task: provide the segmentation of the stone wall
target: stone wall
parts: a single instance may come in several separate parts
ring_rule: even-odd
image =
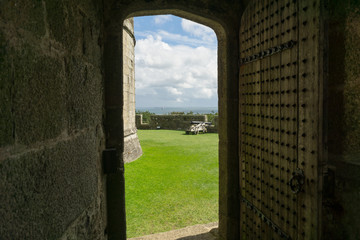
[[[215,116],[213,120],[212,121],[212,125],[209,129],[208,127],[208,132],[213,133],[218,133],[218,126],[219,122],[218,124],[219,119],[218,116]]]
[[[105,239],[104,232],[106,224],[105,201],[100,153],[104,147],[104,137],[102,125],[103,108],[102,51],[101,45],[103,9],[100,1],[83,0],[79,1],[54,1],[50,0],[36,1],[4,1],[0,5],[0,239]]]
[[[180,130],[184,130],[190,126],[191,121],[200,121],[207,122],[207,115],[152,115],[151,114],[149,123],[144,123],[142,119],[142,115],[137,113],[136,118],[136,125],[138,129],[157,129]],[[210,133],[211,132],[217,132],[217,118],[216,116],[215,121],[216,124],[208,128]]]
[[[124,135],[124,152],[123,154],[124,162],[130,162],[135,160],[142,155],[142,152],[139,140],[137,135],[137,131],[135,123],[135,54],[134,49],[135,45],[134,28],[134,23],[133,18],[129,18],[124,21],[123,40],[123,45],[124,49],[123,54],[123,93],[124,102],[123,107]]]
[[[329,36],[329,50],[328,54],[329,64],[328,92],[326,101],[328,105],[328,115],[326,119],[328,122],[328,130],[326,134],[328,138],[328,144],[329,170],[324,181],[327,186],[325,189],[326,193],[324,200],[324,239],[358,239],[360,235],[360,221],[359,217],[360,207],[359,203],[360,201],[360,1],[341,1],[331,0],[329,3]]]

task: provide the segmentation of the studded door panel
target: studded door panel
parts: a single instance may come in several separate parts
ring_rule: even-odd
[[[319,0],[254,0],[248,6],[242,17],[240,33],[240,112],[240,159],[241,219],[240,232],[242,239],[318,239],[320,197],[318,193],[321,185],[319,178],[319,150],[321,122],[320,104],[321,74],[320,70],[321,62],[320,34],[321,30],[319,18],[320,10]]]

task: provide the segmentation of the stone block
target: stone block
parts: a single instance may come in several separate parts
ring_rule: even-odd
[[[7,42],[4,37],[2,32],[0,32],[0,146],[10,145],[14,143],[13,126],[12,96],[13,81],[12,77],[11,58],[9,47],[7,47]]]
[[[32,46],[24,45],[22,50],[17,52],[13,62],[14,80],[14,99],[13,105],[14,111],[16,142],[23,144],[28,144],[56,137],[61,133],[66,125],[66,117],[64,79],[64,74],[62,70],[62,62],[58,59],[40,55],[36,52],[32,50]]]
[[[47,20],[49,28],[50,37],[60,43],[72,54],[85,56],[87,61],[93,63],[97,67],[101,67],[101,50],[98,42],[101,30],[101,25],[99,22],[99,18],[100,6],[96,6],[96,8],[91,8],[95,1],[68,1],[70,2],[62,1],[59,2],[50,0],[45,0],[47,15]]]
[[[66,106],[69,117],[69,131],[72,131],[93,126],[101,122],[103,102],[103,94],[102,77],[98,69],[95,68],[90,64],[85,63],[81,58],[72,57],[66,59],[66,91],[67,101]]]
[[[59,240],[91,240],[89,239],[103,240],[108,239],[104,231],[106,225],[106,221],[104,221],[105,217],[101,211],[102,207],[104,210],[104,201],[103,196],[97,200],[93,201],[89,207],[75,220],[65,233]]]
[[[43,6],[42,1],[38,0],[31,1],[25,0],[11,1],[13,0],[6,0],[1,2],[0,7],[0,18],[9,23],[13,24],[17,28],[26,30],[33,33],[36,36],[43,36],[45,33],[44,14],[44,10]]]
[[[66,43],[67,40],[69,40],[69,42],[74,39],[67,39],[70,36],[69,31],[69,22],[68,16],[70,16],[74,13],[68,11],[65,7],[62,1],[58,1],[44,0],[45,3],[47,15],[47,23],[49,27],[50,32],[50,36],[54,39],[62,43]],[[75,21],[70,21],[72,24],[73,29],[77,25]],[[79,36],[80,32],[76,35]]]
[[[124,137],[124,149],[123,158],[125,163],[131,162],[137,159],[142,155],[142,151],[138,137],[136,131],[135,133],[128,135]]]
[[[98,144],[95,133],[89,131],[73,139],[61,141],[53,146],[44,147],[11,157],[0,163],[0,217],[0,235],[2,239],[57,239],[61,237],[70,224],[92,203],[99,193],[98,184],[98,161],[99,157]]]

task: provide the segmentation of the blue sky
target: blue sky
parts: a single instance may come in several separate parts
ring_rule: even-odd
[[[217,106],[217,41],[216,36],[213,30],[203,25],[171,15],[156,15],[158,16],[135,17],[134,24],[136,41],[135,56],[136,104],[137,107],[212,107]]]

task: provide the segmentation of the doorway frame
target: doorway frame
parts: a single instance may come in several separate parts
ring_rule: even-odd
[[[134,1],[126,5],[116,4],[110,9],[106,15],[104,30],[104,40],[105,110],[104,124],[106,136],[106,148],[113,148],[117,150],[117,165],[119,169],[123,169],[123,163],[122,154],[124,145],[123,118],[123,35],[122,28],[124,20],[131,17],[150,15],[170,14],[187,19],[208,26],[215,31],[218,41],[218,94],[219,128],[219,233],[220,239],[239,239],[240,213],[239,186],[239,133],[238,114],[239,110],[238,73],[238,58],[239,24],[238,17],[242,12],[238,12],[237,17],[225,19],[227,12],[219,14],[220,16],[212,15],[210,10],[198,5],[183,6],[175,1],[169,1],[164,5],[160,5],[151,1]],[[107,177],[107,187],[108,229],[109,239],[124,239],[124,227],[116,227],[114,223],[125,222],[124,190],[119,183],[124,181],[123,172],[119,171]]]

